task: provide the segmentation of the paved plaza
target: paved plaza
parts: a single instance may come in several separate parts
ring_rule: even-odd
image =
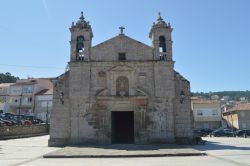
[[[250,138],[204,138],[209,141],[206,146],[200,145],[187,147],[209,154],[207,156],[165,157],[146,157],[124,158],[43,158],[43,155],[63,149],[61,148],[55,148],[47,146],[48,136],[39,136],[41,137],[26,138],[22,139],[4,140],[0,141],[0,166],[50,166],[55,165],[66,166],[71,165],[78,166],[76,165],[109,166],[126,166],[130,165],[137,166],[147,166],[151,165],[156,166],[171,165],[184,166],[193,166],[197,165],[202,166],[207,166],[211,165],[215,166],[224,165],[230,166],[241,165],[250,165]]]

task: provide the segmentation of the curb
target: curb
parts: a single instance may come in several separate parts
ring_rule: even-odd
[[[11,136],[7,136],[1,137],[0,135],[0,140],[6,140],[13,139],[26,138],[40,136],[46,135],[50,134],[47,132],[45,133],[33,134],[21,135]]]
[[[200,153],[183,153],[163,154],[140,154],[122,155],[52,155],[48,154],[43,156],[43,158],[131,158],[148,157],[172,157],[177,156],[175,157],[181,156],[179,157],[188,156],[207,156],[207,154],[202,152]]]

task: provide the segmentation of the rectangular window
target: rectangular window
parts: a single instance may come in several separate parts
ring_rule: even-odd
[[[32,101],[32,97],[29,97],[28,100],[29,103],[33,102]]]
[[[118,59],[119,61],[123,61],[126,60],[126,54],[124,53],[119,53],[118,57],[119,55]]]
[[[24,87],[23,86],[22,91],[24,93],[32,93],[33,90],[32,87],[26,87],[28,86]]]

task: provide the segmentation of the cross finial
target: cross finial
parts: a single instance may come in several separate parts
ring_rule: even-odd
[[[161,12],[158,12],[158,16],[161,17]]]
[[[83,11],[81,11],[81,15],[79,19],[84,20]]]
[[[161,16],[161,14],[162,13],[158,12],[158,19],[156,20],[160,21],[163,20]]]
[[[123,35],[124,33],[123,32],[125,28],[126,27],[122,26],[118,28],[120,29],[120,34]]]

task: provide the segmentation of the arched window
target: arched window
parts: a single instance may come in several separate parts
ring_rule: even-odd
[[[167,59],[166,52],[166,46],[165,37],[164,36],[160,36],[159,39],[159,52],[160,60],[166,60]]]
[[[76,59],[80,61],[84,60],[84,37],[82,36],[78,36],[77,39],[76,48],[77,56],[76,54]]]
[[[164,36],[160,36],[159,39],[159,52],[166,52],[166,46],[165,37]]]
[[[127,77],[123,76],[121,76],[117,78],[116,83],[116,95],[119,96],[129,96],[129,79],[128,81]]]

